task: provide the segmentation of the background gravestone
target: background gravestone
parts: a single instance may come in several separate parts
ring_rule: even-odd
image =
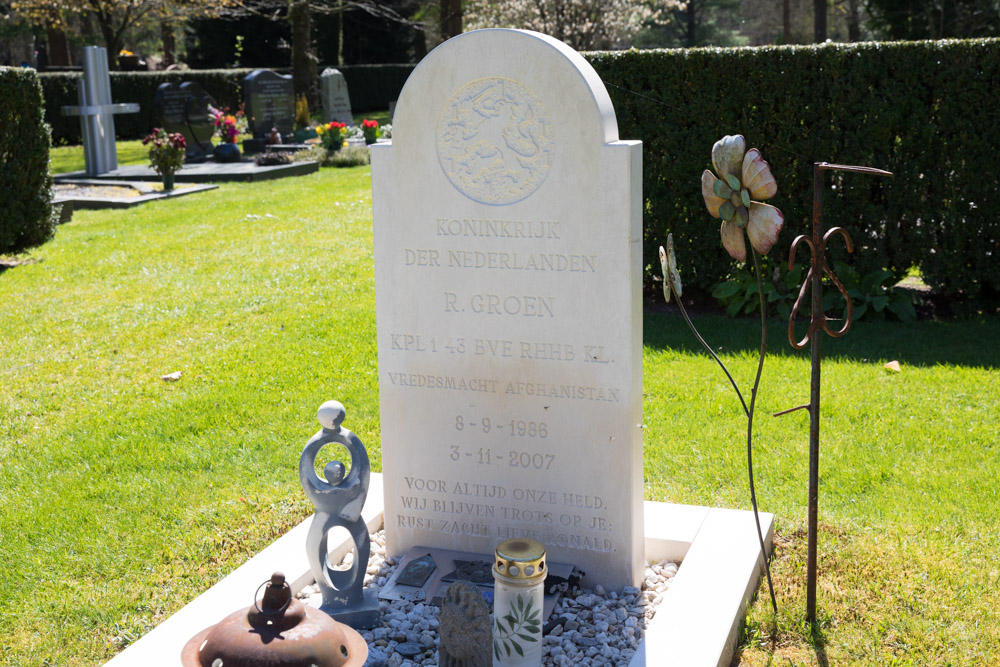
[[[323,113],[323,119],[326,124],[332,121],[343,122],[349,126],[354,124],[352,110],[345,76],[338,70],[333,68],[326,68],[320,76]]]
[[[209,109],[215,102],[196,82],[185,82],[179,85],[172,83],[164,83],[158,87],[154,97],[154,103],[158,110],[162,127],[169,133],[182,133],[186,142],[186,162],[205,161],[213,151],[212,140],[215,130],[214,118]]]
[[[295,109],[294,83],[291,76],[283,76],[268,70],[255,70],[243,79],[243,96],[246,106],[245,113],[249,120],[250,129],[255,139],[266,139],[273,127],[277,127],[278,132],[289,142],[294,129]]]
[[[579,54],[552,37],[524,31],[492,30],[464,33],[437,48],[415,69],[400,95],[393,142],[372,147],[376,299],[386,536],[390,553],[396,556],[417,545],[492,555],[498,541],[524,536],[543,543],[551,561],[575,564],[587,573],[587,581],[618,588],[639,583],[643,569],[641,402],[641,142],[619,140],[613,106],[600,78]]]

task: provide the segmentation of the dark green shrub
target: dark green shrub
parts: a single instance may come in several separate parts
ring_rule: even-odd
[[[779,193],[769,201],[785,213],[785,231],[769,257],[774,264],[785,260],[793,237],[811,231],[813,162],[876,166],[894,172],[892,180],[854,174],[828,174],[824,205],[825,227],[844,226],[854,239],[855,253],[849,256],[838,239],[831,243],[830,260],[848,262],[862,276],[884,268],[897,280],[915,265],[931,288],[952,298],[977,300],[984,306],[1000,305],[1000,220],[992,212],[1000,203],[1000,183],[990,168],[1000,137],[995,108],[1000,77],[1000,39],[979,40],[595,53],[586,55],[607,85],[615,106],[621,138],[644,141],[644,261],[649,268],[658,267],[657,248],[672,231],[684,283],[709,291],[736,267],[720,246],[719,221],[707,215],[700,192],[700,173],[710,165],[711,145],[725,134],[743,133],[748,147],[759,147],[778,181]]]
[[[50,239],[58,222],[52,213],[52,180],[49,170],[50,135],[42,114],[42,93],[36,72],[29,69],[0,67],[0,145],[0,254],[16,254],[41,244]]]
[[[762,269],[764,276],[763,284],[764,300],[769,317],[776,314],[782,319],[787,320],[791,312],[800,289],[805,273],[802,265],[797,265],[790,271],[783,265],[777,265],[770,271],[764,263]],[[757,277],[748,269],[753,267],[736,267],[726,280],[717,284],[711,295],[725,305],[729,316],[759,312],[760,306]]]
[[[321,166],[344,167],[360,166],[370,164],[370,154],[369,149],[365,146],[348,146],[335,151],[328,151],[324,149],[317,149],[323,152],[319,159]]]
[[[406,80],[416,65],[412,64],[384,64],[380,65],[361,65],[343,66],[338,68],[343,74],[348,87],[353,113],[369,111],[385,110],[389,108],[389,103],[396,100]]]

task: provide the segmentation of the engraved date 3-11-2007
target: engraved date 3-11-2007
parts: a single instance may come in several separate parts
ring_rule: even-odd
[[[555,459],[554,454],[513,450],[503,451],[497,450],[487,447],[480,447],[473,451],[464,451],[460,445],[451,445],[450,460],[457,461],[466,457],[473,459],[477,463],[483,465],[506,465],[510,467],[540,470],[549,470]]]

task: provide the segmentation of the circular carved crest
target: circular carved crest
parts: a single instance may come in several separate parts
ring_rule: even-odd
[[[477,202],[496,205],[511,204],[525,199],[539,188],[549,173],[553,158],[552,123],[540,99],[527,87],[510,79],[494,77],[475,80],[460,88],[445,105],[437,126],[437,151],[440,164],[450,182],[464,195]]]

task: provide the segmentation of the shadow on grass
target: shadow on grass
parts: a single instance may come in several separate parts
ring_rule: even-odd
[[[822,667],[829,667],[829,662],[826,650],[827,639],[825,633],[818,626],[814,625],[812,629],[812,644],[816,653],[817,663]]]
[[[824,359],[870,362],[897,360],[901,363],[913,366],[953,365],[993,369],[1000,368],[1000,347],[994,343],[1000,340],[1000,318],[986,317],[975,320],[903,323],[895,322],[856,322],[844,337],[836,339],[823,335],[822,348]],[[692,315],[692,321],[713,349],[724,354],[756,354],[759,348],[760,324],[756,317],[734,318],[713,314]],[[644,343],[655,349],[670,349],[693,353],[704,353],[703,349],[692,335],[675,305],[651,306],[647,302],[644,312]],[[797,356],[809,361],[809,347],[797,352],[788,342],[787,322],[773,319],[768,322],[768,355]],[[802,339],[807,324],[800,320],[796,329],[796,339]],[[839,325],[832,323],[831,328],[838,329]]]
[[[0,276],[9,269],[32,264],[40,262],[41,260],[37,258],[25,258],[17,256],[4,256],[0,255]]]

